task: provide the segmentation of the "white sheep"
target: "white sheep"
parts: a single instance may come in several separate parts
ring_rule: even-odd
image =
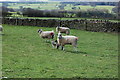
[[[54,31],[43,31],[42,29],[38,29],[38,32],[40,36],[44,39],[46,38],[47,39],[53,39],[54,37]]]
[[[1,24],[0,26],[0,32],[4,31],[3,30],[3,28]]]
[[[67,27],[63,27],[57,26],[56,28],[56,32],[65,33],[68,35],[70,34],[70,29]]]
[[[72,45],[75,49],[76,52],[77,50],[77,45],[78,37],[74,36],[62,36],[62,34],[60,33],[58,33],[57,40],[57,49],[58,49],[60,45],[62,48],[62,50],[64,50],[64,46],[68,44]]]

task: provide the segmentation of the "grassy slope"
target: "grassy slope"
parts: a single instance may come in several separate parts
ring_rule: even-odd
[[[53,2],[55,3],[51,2],[50,3],[42,4],[22,4],[24,3],[19,4],[21,3],[17,4],[18,3],[15,4],[9,3],[8,9],[9,8],[19,9],[20,7],[18,6],[23,6],[25,8],[32,8],[36,9],[47,10],[45,9],[49,10],[54,9],[60,9],[56,6],[59,6],[61,4],[58,2]],[[72,10],[72,7],[76,7],[77,9],[78,10],[79,10],[78,7],[80,7],[81,10],[85,10],[93,8],[94,7],[92,7],[89,5],[85,6],[81,5],[80,6],[75,6],[68,4],[63,8],[66,10]],[[112,8],[116,7],[114,6],[104,5],[106,6],[97,6],[94,8],[99,9],[106,9],[110,11],[108,12],[112,12]],[[41,8],[38,8],[39,7]]]
[[[20,7],[18,6],[23,6],[25,8],[31,8],[44,10],[49,9],[47,10],[55,9],[59,9],[55,6],[60,4],[58,3],[60,2],[55,2],[57,3],[53,3],[39,4],[26,4],[20,3],[22,4],[14,4],[14,5],[10,3],[9,4],[8,8],[10,8],[19,9]],[[41,8],[38,8],[39,7]]]
[[[112,12],[112,8],[116,7],[114,6],[110,6],[106,5],[108,6],[96,6],[95,9],[106,9],[111,13]],[[89,5],[85,6],[81,5],[79,6],[75,6],[76,8],[80,7],[81,10],[86,10],[94,8],[95,7],[93,7]],[[69,10],[71,6],[69,5],[64,8]],[[72,7],[73,7],[73,6],[72,5]]]
[[[46,43],[44,40],[39,37],[37,33],[37,29],[41,28],[44,30],[51,30],[56,28],[33,27],[25,26],[16,26],[4,25],[4,29],[3,42],[3,76],[5,76],[11,78],[24,78],[28,77],[37,78],[52,78],[50,77],[65,78],[77,77],[98,78],[96,77],[107,78],[118,77],[117,73],[118,73],[118,46],[118,39],[116,34],[112,34],[96,32],[91,32],[76,30],[72,29],[71,31],[72,35],[75,35],[79,37],[78,46],[78,52],[74,52],[72,47],[68,45],[65,47],[65,51],[58,50],[52,48],[50,43]]]

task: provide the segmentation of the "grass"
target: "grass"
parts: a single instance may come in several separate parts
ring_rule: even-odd
[[[71,78],[75,77],[86,78],[118,78],[118,36],[117,34],[113,34],[98,32],[90,32],[72,29],[71,31],[71,35],[74,35],[79,37],[78,46],[78,52],[74,52],[72,46],[69,45],[65,46],[65,51],[59,50],[52,48],[51,44],[50,43],[46,43],[44,39],[40,38],[37,32],[37,29],[42,28],[40,29],[47,30],[55,30],[55,28],[38,27],[28,26],[21,26],[3,25],[4,27],[4,33],[2,42],[3,48],[3,52],[2,56],[3,62],[2,70],[3,76],[10,78]]]
[[[31,8],[36,9],[45,10],[58,9],[56,6],[59,5],[59,2],[48,2],[50,3],[38,4],[39,3],[34,4],[36,3],[32,4],[24,3],[25,4],[21,3],[16,4],[18,3],[15,4],[9,3],[8,9],[9,8],[19,9],[21,5],[22,6],[25,8]]]
[[[49,2],[47,3],[41,4],[35,3],[37,4],[33,3],[35,4],[21,3],[15,3],[17,4],[13,3],[9,3],[9,4],[8,8],[19,9],[21,5],[22,6],[25,8],[31,8],[35,9],[46,10],[59,9],[59,7],[58,7],[60,4],[60,2]],[[84,6],[84,5],[73,6],[72,4],[65,4],[67,5],[63,8],[66,10],[72,10],[72,7],[76,7],[76,8],[78,11],[80,6],[80,10],[86,10],[94,8],[93,7],[89,5]],[[116,7],[114,6],[104,5],[106,6],[96,6],[95,9],[106,9],[111,13],[112,12],[112,8]]]
[[[84,6],[82,5],[78,6],[74,6],[77,8],[81,7],[80,8],[80,10],[87,10],[95,8],[96,9],[107,9],[109,12],[110,14],[112,11],[112,9],[116,6],[111,6],[107,5],[103,6],[99,6],[93,7],[89,5]],[[69,8],[69,6],[66,7]]]

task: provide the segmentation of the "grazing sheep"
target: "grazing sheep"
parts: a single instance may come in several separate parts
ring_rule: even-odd
[[[53,39],[54,37],[54,31],[44,31],[41,29],[39,29],[38,32],[43,39],[47,38],[48,39]]]
[[[3,28],[1,24],[0,26],[0,32],[4,31],[3,30]]]
[[[70,34],[70,29],[67,27],[61,27],[57,26],[56,28],[56,32],[65,33],[68,35]]]
[[[68,44],[72,45],[75,49],[75,51],[77,51],[76,47],[77,49],[77,45],[78,37],[74,36],[62,36],[62,34],[60,33],[58,33],[57,40],[57,49],[58,49],[60,45],[62,48],[62,50],[64,50],[64,46]]]

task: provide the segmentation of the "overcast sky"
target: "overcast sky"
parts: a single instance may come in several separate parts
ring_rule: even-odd
[[[0,0],[1,1],[20,1],[18,0]]]
[[[58,1],[68,1],[66,2],[73,1],[73,2],[80,1],[96,1],[109,2],[116,2],[120,1],[120,0],[56,0]],[[26,0],[0,0],[1,1],[24,1]],[[36,0],[37,1],[50,1],[48,0]],[[29,0],[26,1],[31,1]],[[34,0],[32,0],[33,2]],[[55,0],[54,0],[54,1],[55,1]]]

